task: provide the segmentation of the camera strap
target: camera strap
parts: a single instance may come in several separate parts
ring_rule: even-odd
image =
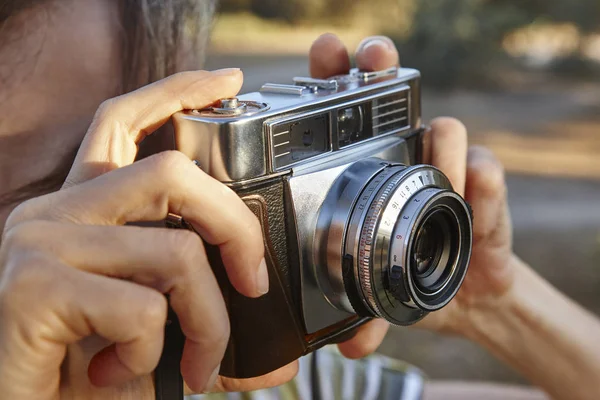
[[[180,369],[180,365],[185,341],[185,336],[182,331],[180,325],[177,315],[169,304],[167,320],[165,328],[163,351],[158,365],[154,372],[154,379],[156,400],[180,400],[184,399],[184,384]],[[187,229],[195,232],[192,226],[185,221],[181,216],[169,213],[165,221],[165,227],[171,229]]]
[[[164,347],[159,363],[154,373],[155,392],[156,400],[182,400],[184,397],[184,387],[183,380],[180,369],[180,364],[183,352],[185,337],[181,329],[177,316],[169,305],[167,321],[165,328]]]

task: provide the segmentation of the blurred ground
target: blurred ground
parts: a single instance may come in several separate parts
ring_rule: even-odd
[[[512,90],[495,93],[456,91],[449,93],[424,91],[423,106],[425,118],[448,114],[460,118],[469,128],[471,142],[488,145],[502,159],[508,172],[509,200],[514,222],[516,252],[559,289],[600,316],[600,184],[600,84],[562,83],[542,76],[532,76],[524,80],[528,83]],[[462,339],[443,337],[427,332],[403,328],[392,328],[380,350],[384,353],[410,362],[420,367],[432,378],[521,382],[520,378],[477,346]],[[292,76],[306,76],[308,69],[306,57],[269,55],[237,56],[214,55],[208,59],[208,68],[241,67],[245,74],[244,92],[257,90],[263,82],[289,83]]]

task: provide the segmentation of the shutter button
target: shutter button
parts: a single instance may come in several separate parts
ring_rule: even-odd
[[[213,107],[212,111],[219,114],[232,115],[232,116],[244,113],[246,110],[246,104],[242,102],[241,104],[238,99],[234,97],[230,98],[220,99],[220,107]]]
[[[224,98],[217,102],[214,106],[199,110],[192,110],[192,113],[206,117],[229,118],[252,115],[261,112],[271,109],[270,106],[266,103],[245,100],[241,100],[235,97],[230,98]]]

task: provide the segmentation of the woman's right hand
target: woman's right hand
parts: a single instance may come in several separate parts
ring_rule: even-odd
[[[182,366],[185,382],[195,392],[210,390],[216,381],[219,366],[229,338],[229,321],[221,292],[207,260],[201,237],[189,231],[124,226],[127,222],[163,220],[169,213],[183,215],[209,244],[218,245],[231,283],[244,295],[256,297],[267,292],[268,284],[260,225],[257,219],[234,192],[201,171],[190,159],[178,152],[164,152],[133,164],[139,142],[180,110],[205,107],[220,98],[234,96],[241,86],[242,76],[240,70],[223,70],[215,72],[189,72],[176,75],[132,93],[105,102],[98,111],[85,139],[63,190],[25,202],[14,211],[7,221],[0,250],[0,392],[3,398],[17,399],[98,398],[153,398],[151,374],[158,362],[162,349],[167,306],[164,294],[168,294],[186,337]],[[228,384],[237,388],[250,389],[280,384],[295,375],[295,365],[256,380]],[[103,338],[98,348],[95,337]]]

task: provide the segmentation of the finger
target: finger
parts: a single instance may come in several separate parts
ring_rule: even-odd
[[[93,334],[98,335],[116,343],[100,352],[91,360],[88,371],[91,382],[98,386],[116,386],[140,376],[147,375],[156,368],[162,351],[167,307],[165,298],[158,292],[130,283],[100,276],[81,273],[80,281],[82,282],[77,291],[76,301],[81,302],[78,315],[66,316],[65,321],[75,321],[75,324],[89,322],[87,328],[80,331],[76,341]],[[118,308],[127,308],[127,311],[114,312]],[[81,294],[84,290],[90,294],[86,295]]]
[[[355,359],[364,357],[374,352],[379,347],[385,336],[389,328],[389,323],[382,319],[374,319],[359,328],[356,335],[351,339],[338,345],[340,352],[345,356],[349,358]]]
[[[348,52],[346,48],[339,38],[335,35],[327,32],[314,41],[309,52],[309,59],[310,73],[312,77],[323,79],[337,75],[349,73],[350,67],[350,62]]]
[[[236,379],[219,376],[216,385],[210,390],[213,392],[244,392],[268,388],[281,385],[289,381],[295,377],[298,372],[298,362],[295,361],[283,367],[282,367],[277,370],[265,375],[249,379]]]
[[[145,136],[153,132],[162,125],[175,113],[182,110],[202,108],[213,103],[219,99],[236,95],[242,85],[242,72],[238,69],[225,69],[212,72],[205,71],[183,72],[157,82],[130,93],[108,100],[101,105],[96,114],[77,155],[64,187],[68,187],[93,178],[106,172],[133,163],[137,152],[137,146]]]
[[[504,220],[500,214],[505,212],[506,194],[506,186],[503,167],[500,162],[489,149],[479,146],[472,146],[468,152],[466,196],[467,201],[471,204],[475,218],[473,220],[473,227],[474,243],[491,237],[493,232],[499,229]]]
[[[117,385],[149,373],[156,367],[162,350],[164,325],[166,318],[166,302],[164,296],[154,290],[129,282],[87,273],[31,253],[24,262],[13,263],[13,267],[9,273],[10,277],[4,280],[2,289],[4,318],[3,324],[11,324],[9,331],[22,337],[14,339],[14,347],[31,347],[21,349],[29,354],[30,367],[43,370],[58,369],[63,360],[67,345],[77,342],[85,337],[96,334],[116,344],[91,361],[89,373],[92,383],[100,386]],[[31,354],[41,355],[36,360]],[[42,361],[45,365],[34,365]]]
[[[170,295],[171,305],[178,316],[186,340],[182,363],[182,373],[189,385],[197,390],[204,389],[212,374],[218,367],[225,351],[229,336],[229,326],[227,312],[221,292],[206,257],[202,243],[198,235],[188,231],[151,228],[100,226],[82,226],[49,222],[26,223],[17,228],[21,237],[38,251],[50,252],[66,264],[91,273],[123,279],[153,288],[162,293]],[[120,376],[126,375],[118,364],[120,354],[118,346],[108,348],[97,356],[103,368],[101,374],[106,380],[109,373]],[[53,232],[52,237],[46,237],[48,232]]]
[[[467,150],[467,132],[465,126],[459,121],[452,118],[442,117],[433,120],[423,139],[423,162],[429,164],[433,165],[441,170],[449,179],[455,191],[464,197],[465,190]]]
[[[396,67],[400,65],[398,52],[392,40],[385,36],[371,36],[362,41],[357,48],[355,56],[357,67],[362,70],[375,71],[383,70],[392,67]]]
[[[268,276],[263,257],[264,251],[261,228],[257,218],[234,192],[196,167],[186,156],[178,152],[165,152],[145,159],[82,184],[22,204],[12,215],[6,225],[13,226],[25,220],[38,219],[65,221],[91,225],[118,225],[138,221],[157,221],[165,218],[169,212],[184,216],[208,243],[219,246],[222,258],[231,283],[240,293],[257,298],[268,291]]]

